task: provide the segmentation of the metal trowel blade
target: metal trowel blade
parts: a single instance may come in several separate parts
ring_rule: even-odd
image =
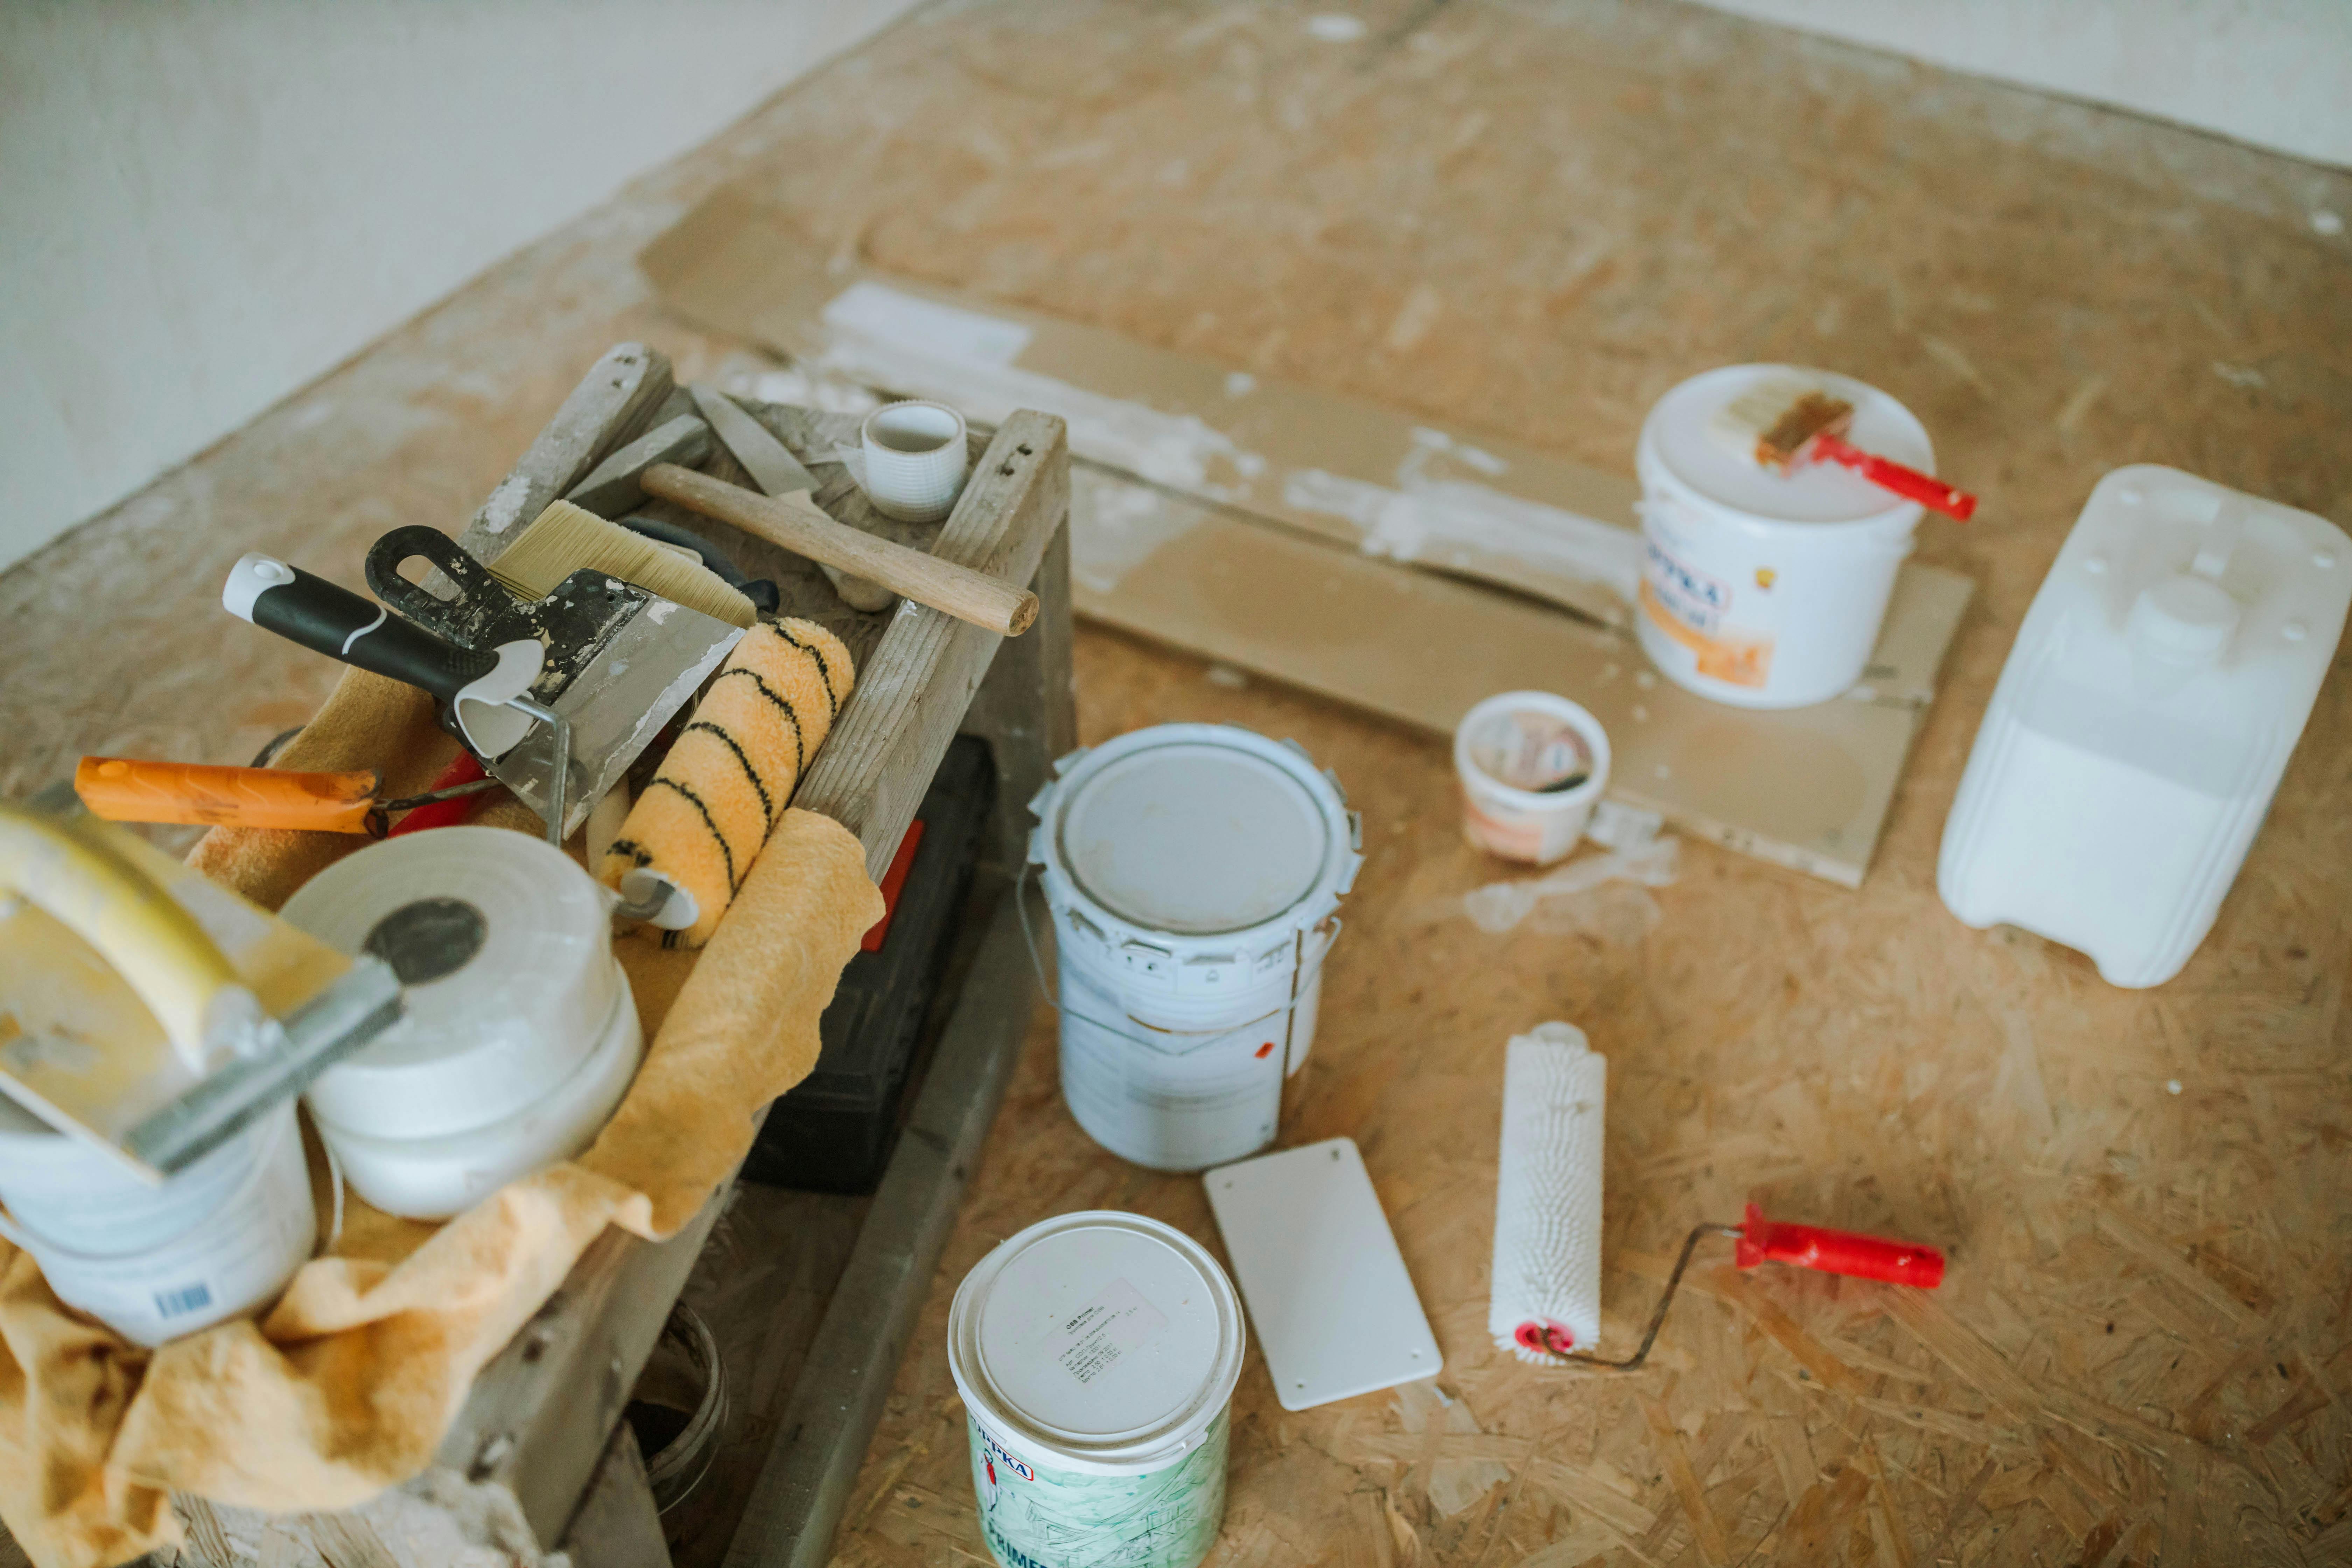
[[[606,639],[590,661],[568,679],[550,705],[572,728],[562,836],[567,838],[664,727],[692,698],[743,635],[742,629],[667,599],[648,595],[642,606]],[[545,819],[550,806],[549,782],[554,738],[550,726],[538,723],[512,748],[485,766],[520,799]]]

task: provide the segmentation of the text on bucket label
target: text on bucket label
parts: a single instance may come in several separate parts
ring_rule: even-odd
[[[1649,622],[1696,656],[1697,673],[1731,684],[1760,689],[1767,682],[1775,641],[1770,637],[1738,631],[1724,624],[1734,597],[1730,585],[1682,562],[1653,538],[1645,538],[1643,578],[1639,596],[1642,610]]]
[[[1151,1341],[1169,1327],[1169,1319],[1144,1299],[1131,1283],[1120,1277],[1057,1328],[1052,1341],[1054,1358],[1082,1384],[1089,1384],[1127,1353]]]

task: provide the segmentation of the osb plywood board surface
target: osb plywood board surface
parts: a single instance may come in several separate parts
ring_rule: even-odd
[[[1232,1510],[1214,1563],[2323,1562],[2352,1552],[2352,1431],[2346,1414],[2345,982],[2352,837],[2328,804],[2352,773],[2347,696],[2331,685],[2223,921],[2186,975],[2149,994],[2108,989],[2078,957],[2022,936],[1961,929],[1933,896],[1934,847],[1969,738],[2021,611],[2096,475],[2126,461],[2163,460],[2343,519],[2352,511],[2352,458],[2334,438],[2352,407],[2352,250],[2312,217],[2352,205],[2345,176],[1666,5],[1363,7],[1359,37],[1318,37],[1302,10],[1054,5],[938,10],[796,95],[792,151],[737,184],[857,268],[918,279],[1623,469],[1649,401],[1698,368],[1748,358],[1831,363],[1888,387],[1936,432],[1943,468],[1985,494],[1976,523],[1924,528],[1922,555],[1981,584],[1867,884],[1849,894],[1693,846],[1675,887],[1612,889],[1499,939],[1440,911],[1497,869],[1458,847],[1446,759],[1430,742],[1100,633],[1079,644],[1086,738],[1171,719],[1218,719],[1300,739],[1349,784],[1373,850],[1328,974],[1323,1031],[1282,1138],[1358,1138],[1450,1359],[1438,1388],[1285,1415],[1253,1359],[1239,1393]],[[1520,1366],[1488,1349],[1483,1327],[1501,1056],[1507,1036],[1549,1016],[1581,1023],[1612,1059],[1608,1311],[1613,1339],[1635,1332],[1684,1229],[1759,1197],[1776,1214],[1911,1235],[1951,1248],[1952,1281],[1933,1298],[1790,1273],[1700,1269],[1649,1375],[1602,1383]],[[1093,1205],[1143,1210],[1216,1242],[1195,1182],[1142,1174],[1088,1145],[1057,1101],[1049,1016],[1043,1017],[837,1545],[845,1563],[948,1563],[982,1556],[941,1332],[953,1283],[992,1243],[1040,1216]]]
[[[1621,468],[1648,400],[1696,368],[1751,357],[1826,362],[1888,387],[1923,415],[1950,470],[1986,493],[1977,522],[1927,531],[1924,554],[1981,585],[1865,888],[1852,893],[1693,845],[1674,887],[1612,890],[1499,939],[1433,911],[1496,871],[1459,847],[1445,755],[1423,736],[1100,633],[1078,647],[1086,738],[1171,719],[1219,719],[1297,738],[1339,772],[1369,820],[1370,857],[1329,970],[1322,1030],[1283,1137],[1358,1139],[1449,1357],[1440,1386],[1285,1415],[1253,1359],[1242,1380],[1225,1563],[2327,1563],[2352,1557],[2346,974],[2352,969],[2352,696],[2338,668],[2217,930],[2180,979],[2148,994],[2108,989],[2079,958],[2022,936],[1967,932],[1934,899],[1934,848],[1968,743],[2021,610],[2095,476],[2126,461],[2160,460],[2352,521],[2352,237],[2315,230],[2313,213],[2352,216],[2352,178],[1667,5],[1364,6],[1360,37],[1318,37],[1303,7],[1037,4],[940,7],[809,79],[718,142],[520,256],[187,467],[0,580],[0,789],[21,795],[94,750],[236,762],[321,699],[333,666],[221,617],[217,583],[242,550],[268,548],[354,583],[362,548],[395,522],[463,523],[591,360],[615,340],[651,341],[688,377],[756,372],[736,347],[660,318],[631,258],[713,188],[754,174],[814,233],[891,272],[935,279]],[[1900,1231],[1951,1248],[1951,1281],[1932,1299],[1786,1272],[1697,1273],[1651,1374],[1596,1384],[1496,1359],[1483,1327],[1500,1060],[1507,1036],[1550,1016],[1580,1022],[1612,1060],[1608,1331],[1632,1332],[1683,1229],[1756,1197],[1791,1218]],[[962,1563],[981,1554],[940,1333],[952,1284],[993,1240],[1042,1215],[1094,1204],[1156,1213],[1215,1244],[1196,1183],[1143,1174],[1091,1148],[1058,1105],[1044,1015],[839,1542],[849,1563]]]

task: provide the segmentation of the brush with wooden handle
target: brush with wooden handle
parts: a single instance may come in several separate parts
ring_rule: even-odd
[[[1004,636],[1019,636],[1034,623],[1038,610],[1036,596],[1024,588],[842,524],[802,495],[769,497],[677,465],[664,463],[646,468],[641,482],[645,493],[670,500],[698,513],[728,523],[822,564],[830,565],[950,616]]]
[[[1784,473],[1812,461],[1831,461],[1848,468],[1878,487],[1965,522],[1973,513],[1978,499],[1935,478],[1854,447],[1843,438],[1854,416],[1853,405],[1793,377],[1771,377],[1760,382],[1717,413],[1709,428],[1720,440],[1760,465]]]

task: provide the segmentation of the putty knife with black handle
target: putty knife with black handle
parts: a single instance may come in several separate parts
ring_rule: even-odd
[[[490,773],[541,816],[557,843],[580,826],[589,811],[714,671],[742,634],[740,629],[598,573],[576,573],[539,605],[522,605],[491,584],[515,616],[484,627],[499,639],[465,647],[356,595],[266,555],[241,559],[224,589],[224,605],[235,614],[321,653],[428,690]]]
[[[489,650],[467,649],[391,616],[384,607],[313,574],[260,553],[241,557],[224,587],[223,605],[244,620],[352,666],[423,689],[436,700],[460,736],[488,767],[515,746],[530,727],[531,716],[508,704],[529,689],[544,659],[540,644],[525,637]]]

